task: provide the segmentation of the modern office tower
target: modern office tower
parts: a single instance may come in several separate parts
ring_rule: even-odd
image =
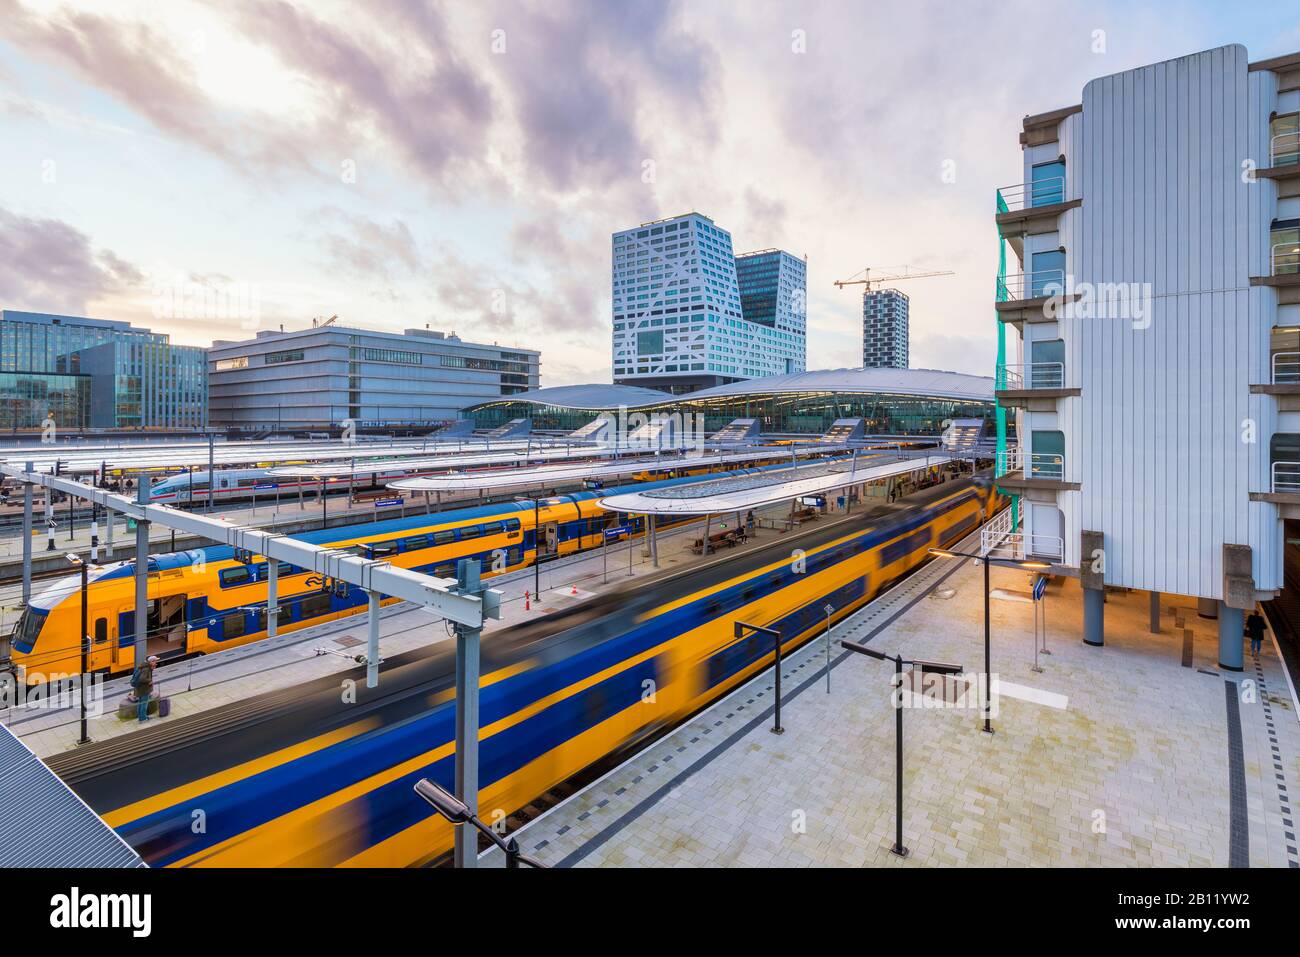
[[[784,373],[804,367],[803,263],[788,254],[766,251],[756,255],[753,289],[758,319],[749,319],[744,312],[731,235],[705,216],[693,212],[614,233],[612,241],[613,373],[614,383],[638,385],[679,393],[745,379]],[[775,296],[770,310],[757,305],[765,288]],[[777,266],[774,279],[761,265],[762,257],[773,257]]]
[[[408,329],[402,334],[331,325],[286,332],[261,332],[253,339],[237,342],[215,342],[208,353],[213,425],[248,429],[335,428],[350,420],[357,428],[424,427],[455,421],[463,407],[539,387],[539,351],[463,341],[455,335],[424,329]]]
[[[1295,121],[1300,111],[1300,53],[1252,64],[1241,45],[1230,45],[1092,80],[1084,87],[1081,103],[1026,117],[1020,137],[1025,182],[998,191],[996,221],[1003,245],[996,300],[999,335],[997,386],[1005,438],[1013,421],[1018,441],[999,454],[1000,486],[1017,495],[1026,551],[1049,558],[1082,578],[1086,642],[1104,642],[1104,586],[1118,586],[1158,592],[1197,597],[1204,612],[1220,617],[1220,665],[1242,668],[1242,612],[1283,587],[1283,519],[1300,517],[1300,160]]]
[[[863,368],[907,368],[909,363],[909,298],[903,293],[895,289],[879,289],[866,292],[863,297]]]
[[[735,260],[742,315],[744,321],[765,326],[783,334],[772,341],[777,362],[784,365],[782,374],[806,371],[806,332],[807,274],[806,261],[780,249],[764,249],[736,256]]]
[[[207,362],[204,348],[172,345],[168,336],[118,321],[6,310],[0,313],[0,430],[39,429],[52,417],[57,429],[201,429],[207,425]]]

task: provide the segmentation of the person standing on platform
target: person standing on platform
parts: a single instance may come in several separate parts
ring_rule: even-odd
[[[1245,624],[1245,635],[1250,638],[1252,655],[1257,657],[1260,651],[1265,629],[1265,623],[1263,618],[1259,613],[1257,608],[1251,612]]]

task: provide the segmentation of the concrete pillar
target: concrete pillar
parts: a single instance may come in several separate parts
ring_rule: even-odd
[[[1104,533],[1097,531],[1081,530],[1080,535],[1080,582],[1083,588],[1083,640],[1085,644],[1100,647],[1104,645],[1105,568]]]
[[[138,520],[136,530],[135,580],[135,599],[134,616],[136,661],[142,660],[141,655],[147,655],[147,617],[148,609],[147,586],[149,546],[149,521]],[[148,487],[142,475],[137,485],[137,502],[142,505],[148,502]]]
[[[111,559],[114,551],[114,535],[115,515],[111,508],[106,508],[105,512],[106,520],[106,544],[105,549],[106,557]]]
[[[1198,615],[1203,618],[1214,619],[1219,617],[1219,607],[1220,603],[1216,600],[1211,598],[1198,598]]]
[[[1218,605],[1219,640],[1219,668],[1228,671],[1239,672],[1243,671],[1244,613],[1242,609],[1232,608],[1220,601]]]
[[[267,633],[268,637],[275,637],[278,633],[278,568],[279,562],[275,559],[267,556],[268,574]]]
[[[24,511],[23,516],[23,543],[22,598],[24,607],[29,603],[31,592],[32,512],[33,503],[32,486],[30,482],[25,482],[23,490]],[[33,462],[26,462],[25,469],[28,474],[33,473]]]
[[[1083,640],[1086,644],[1099,647],[1104,646],[1104,589],[1083,588]]]
[[[659,560],[657,548],[657,520],[655,514],[651,514],[647,516],[650,534],[650,548],[653,567],[659,568]]]
[[[379,630],[380,594],[374,591],[368,591],[368,615],[367,677],[366,686],[370,688],[377,687],[379,674]]]
[[[1159,634],[1161,630],[1160,621],[1160,601],[1161,593],[1157,591],[1150,591],[1150,600],[1149,613],[1150,617],[1149,626],[1150,633],[1155,634]]]
[[[455,786],[455,793],[475,815],[478,809],[479,747],[479,698],[481,630],[457,625],[456,630]],[[454,862],[456,867],[472,868],[477,866],[477,831],[467,826],[455,827]],[[479,562],[461,559],[457,567],[458,589],[462,594],[481,594]]]

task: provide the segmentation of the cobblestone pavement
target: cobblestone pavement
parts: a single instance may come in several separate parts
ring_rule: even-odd
[[[890,665],[832,647],[831,692],[826,693],[825,644],[820,637],[787,659],[783,671],[783,736],[771,733],[772,675],[762,675],[521,830],[520,846],[551,866],[1230,866],[1298,866],[1288,787],[1300,779],[1300,725],[1288,685],[1272,643],[1238,676],[1217,669],[1217,622],[1197,617],[1194,600],[1164,598],[1161,634],[1149,634],[1147,593],[1108,595],[1104,649],[1081,643],[1081,594],[1076,580],[1057,581],[1047,592],[1047,650],[1035,673],[1032,605],[1024,570],[994,569],[992,669],[1001,686],[993,735],[982,733],[979,710],[905,709],[904,838],[909,857],[894,856],[895,714],[889,702]],[[974,562],[939,559],[835,630],[835,639],[852,638],[909,657],[958,662],[969,672],[983,671],[982,569]],[[1039,704],[1039,691],[1065,697]],[[1230,758],[1239,738],[1239,763]],[[501,863],[493,851],[484,865]]]

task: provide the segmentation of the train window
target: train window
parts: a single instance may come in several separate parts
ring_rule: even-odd
[[[264,581],[267,576],[267,563],[260,563],[251,567],[252,576],[255,580]]]
[[[277,574],[281,578],[300,573],[301,570],[289,563],[281,561],[277,563]]]
[[[388,542],[379,542],[371,544],[370,549],[371,556],[376,558],[389,556],[397,554],[398,550],[398,545],[396,541],[390,541]]]
[[[433,573],[434,577],[445,578],[456,578],[456,569],[454,564],[448,564],[444,563],[435,567]]]
[[[421,550],[429,547],[429,536],[425,535],[409,536],[402,541],[402,547],[404,551],[410,551]]]
[[[305,619],[318,617],[327,614],[331,611],[331,596],[327,594],[318,594],[305,597],[301,602],[301,616]]]
[[[437,531],[433,533],[433,541],[435,546],[445,545],[455,541],[456,535],[454,531],[450,530],[445,530],[441,531]]]
[[[505,526],[508,531],[518,531],[521,527],[521,522],[517,519],[509,519],[504,521]]]
[[[250,569],[246,566],[239,566],[221,570],[219,574],[220,583],[222,588],[238,586],[249,583],[252,579],[252,575]]]
[[[481,537],[483,532],[480,526],[467,526],[458,529],[461,539],[463,540]]]
[[[486,536],[501,534],[504,530],[504,523],[499,521],[497,522],[486,523],[483,527],[483,534]]]
[[[106,618],[98,618],[95,623],[94,634],[94,642],[99,643],[108,641],[108,622]]]
[[[222,639],[227,640],[232,638],[239,637],[245,634],[245,620],[242,612],[236,612],[236,613],[228,615],[222,619]]]

